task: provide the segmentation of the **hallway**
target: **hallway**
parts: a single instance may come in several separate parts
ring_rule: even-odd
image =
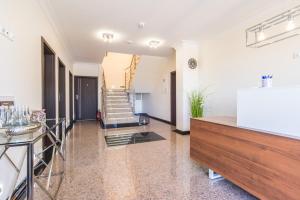
[[[116,130],[111,129],[106,132],[95,122],[80,122],[76,123],[68,138],[67,151],[66,176],[61,188],[58,199],[69,200],[127,200],[160,199],[164,200],[202,199],[228,200],[249,199],[256,199],[232,184],[224,180],[216,182],[210,181],[205,173],[205,169],[200,168],[197,164],[190,160],[189,153],[189,136],[182,136],[171,131],[172,127],[166,124],[151,119],[150,125],[146,127],[130,128],[118,129],[124,132],[153,131],[163,136],[167,140],[114,147],[107,147],[105,142],[104,135]]]

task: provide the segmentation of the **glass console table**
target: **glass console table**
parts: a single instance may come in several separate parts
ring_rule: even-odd
[[[36,184],[46,196],[50,199],[56,199],[59,189],[63,179],[64,174],[65,162],[65,141],[66,137],[65,132],[65,119],[59,119],[58,121],[54,119],[50,119],[45,121],[47,122],[42,124],[40,130],[35,132],[23,135],[15,136],[7,136],[3,134],[0,134],[0,146],[3,149],[0,153],[0,159],[3,159],[5,157],[8,162],[13,168],[17,174],[17,176],[13,183],[13,191],[16,187],[16,185],[20,175],[22,167],[26,159],[26,194],[27,200],[34,200],[34,185]],[[22,147],[26,147],[26,155],[23,160],[21,165],[16,164],[8,153],[7,154],[8,149],[16,147]],[[52,193],[49,191],[51,180],[54,176],[59,178],[58,186],[56,190]],[[41,147],[41,150],[35,149],[34,145],[40,141],[44,140],[46,137],[50,142],[47,147]],[[62,165],[61,169],[58,170],[58,172],[54,172],[55,165],[53,160],[60,160]],[[46,161],[44,155],[46,151],[51,151],[52,156],[50,160]],[[12,194],[9,195],[8,199],[12,199]],[[46,124],[51,124],[55,124],[50,127]],[[62,131],[59,134],[59,128]]]

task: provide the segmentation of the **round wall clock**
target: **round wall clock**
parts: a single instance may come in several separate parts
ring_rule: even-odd
[[[197,67],[197,60],[195,58],[191,58],[188,60],[188,64],[189,68],[194,69]]]

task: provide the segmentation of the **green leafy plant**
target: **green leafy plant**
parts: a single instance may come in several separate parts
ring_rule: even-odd
[[[194,91],[190,94],[189,98],[190,102],[191,116],[194,118],[198,118],[203,117],[203,111],[205,98],[202,91]]]

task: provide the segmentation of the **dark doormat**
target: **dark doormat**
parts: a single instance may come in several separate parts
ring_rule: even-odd
[[[155,141],[166,140],[163,137],[153,132],[141,132],[139,133],[125,134],[115,135],[111,135],[105,136],[105,139],[108,146],[114,146],[127,145],[132,144],[150,142]]]

